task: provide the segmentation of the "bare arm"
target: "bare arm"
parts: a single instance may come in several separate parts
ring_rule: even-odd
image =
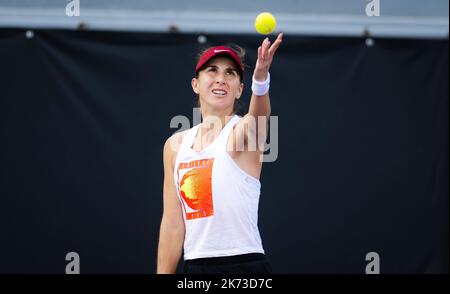
[[[241,130],[241,131],[246,129],[243,125],[248,124],[248,120],[254,121],[256,129],[252,128],[246,128],[248,129],[245,133],[245,138],[256,138],[258,142],[264,142],[266,138],[258,138],[258,134],[265,134],[267,137],[267,123],[271,112],[271,108],[269,96],[269,92],[268,92],[260,97],[252,93],[248,114],[244,118],[242,122]],[[282,41],[282,33],[280,33],[272,45],[267,37],[258,49],[258,57],[253,75],[256,81],[262,82],[267,79],[270,67],[275,53]],[[262,127],[257,124],[262,121],[257,118],[265,117],[264,124]],[[258,129],[263,128],[261,133]]]
[[[157,274],[171,274],[175,273],[181,256],[184,242],[185,232],[185,227],[182,214],[182,208],[177,194],[173,176],[175,152],[171,148],[170,140],[175,138],[171,136],[166,142],[164,146],[163,158],[164,162],[164,177],[163,200],[163,215],[161,223],[158,249],[157,268]]]
[[[267,79],[269,70],[275,53],[282,41],[282,33],[280,33],[277,38],[271,46],[269,39],[267,37],[258,49],[258,57],[253,75],[256,81],[262,82]],[[262,116],[266,117],[270,116],[271,109],[270,105],[269,92],[262,96],[258,96],[253,93],[250,102],[249,110],[248,114],[255,117]]]

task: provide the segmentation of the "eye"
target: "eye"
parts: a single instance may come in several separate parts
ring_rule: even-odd
[[[207,71],[210,72],[208,71],[213,71],[214,72],[218,70],[214,67],[209,67]]]
[[[226,72],[228,73],[226,74],[234,76],[236,75],[235,71],[231,70]]]

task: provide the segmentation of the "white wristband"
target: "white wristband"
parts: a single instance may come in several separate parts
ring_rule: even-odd
[[[258,96],[262,96],[266,94],[269,90],[270,84],[270,73],[268,73],[267,79],[263,82],[256,81],[253,75],[252,80],[252,84],[251,88],[253,93],[254,94]]]

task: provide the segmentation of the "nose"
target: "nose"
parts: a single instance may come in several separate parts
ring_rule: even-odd
[[[221,84],[225,84],[225,75],[223,74],[217,74],[216,79],[216,83]]]

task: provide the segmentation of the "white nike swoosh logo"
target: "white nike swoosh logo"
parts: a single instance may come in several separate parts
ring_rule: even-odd
[[[228,52],[228,50],[218,50],[216,49],[215,48],[214,53],[223,52]]]

